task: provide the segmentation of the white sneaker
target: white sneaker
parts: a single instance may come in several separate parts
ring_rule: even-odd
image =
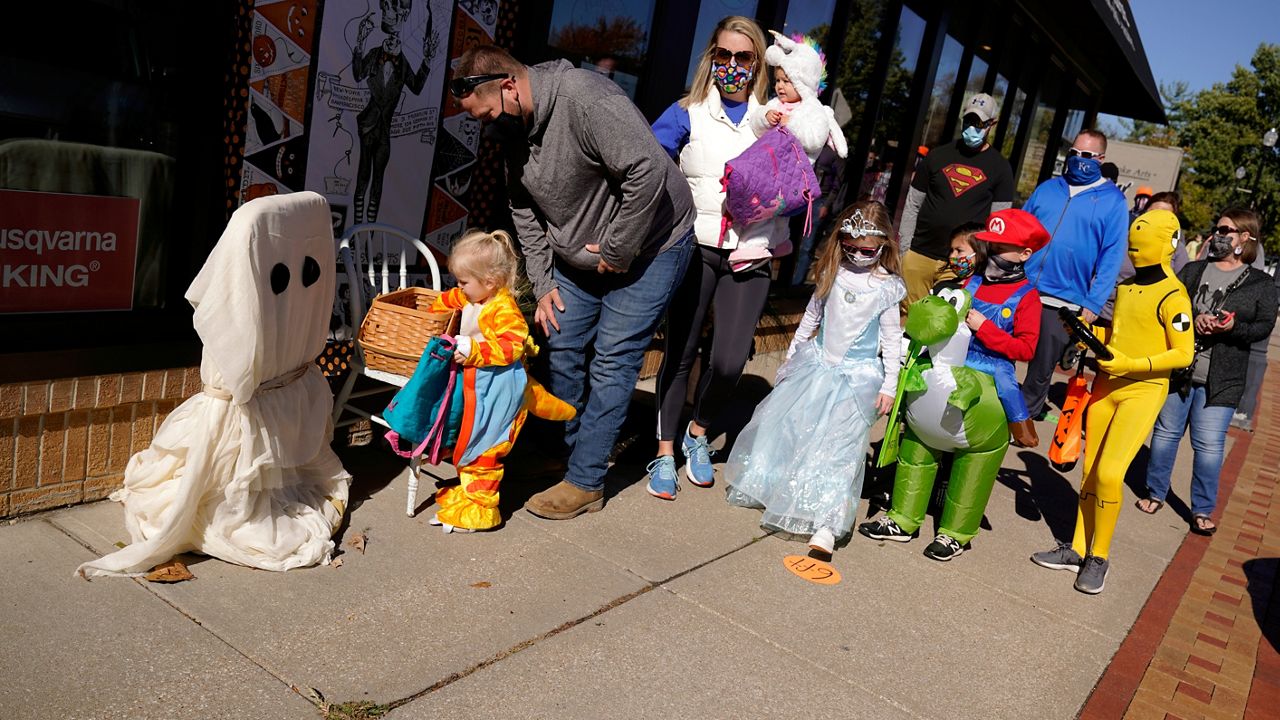
[[[438,515],[433,515],[428,521],[428,525],[438,527],[443,525],[444,523],[439,519]]]
[[[814,550],[820,551],[829,555],[833,553],[835,540],[834,533],[828,528],[823,527],[813,534],[808,543],[810,548]]]

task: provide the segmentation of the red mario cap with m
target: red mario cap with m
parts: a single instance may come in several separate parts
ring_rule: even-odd
[[[998,211],[989,215],[986,230],[975,233],[974,237],[980,240],[1028,248],[1034,252],[1045,246],[1050,239],[1049,233],[1031,213],[1018,209],[1011,208]]]

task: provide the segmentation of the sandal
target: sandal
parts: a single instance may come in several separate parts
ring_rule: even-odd
[[[1209,515],[1203,514],[1195,514],[1190,529],[1193,533],[1204,536],[1212,536],[1216,531],[1218,527],[1214,524]]]
[[[1140,498],[1135,502],[1135,506],[1142,512],[1146,514],[1152,515],[1159,511],[1164,505],[1164,501],[1151,498]],[[1150,503],[1145,507],[1142,503]]]

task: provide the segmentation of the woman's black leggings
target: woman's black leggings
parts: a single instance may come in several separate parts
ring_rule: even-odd
[[[737,384],[751,351],[756,327],[764,308],[771,281],[769,264],[741,273],[733,273],[728,262],[729,250],[700,246],[669,308],[664,356],[657,380],[658,404],[658,440],[674,441],[677,437],[691,369],[698,352],[701,329],[708,310],[714,306],[713,328],[709,365],[701,374],[694,398],[693,421],[705,428],[712,422]]]

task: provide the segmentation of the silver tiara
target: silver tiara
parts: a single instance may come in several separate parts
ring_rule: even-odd
[[[864,218],[860,210],[857,210],[849,217],[844,220],[841,226],[840,231],[855,238],[869,236],[873,235],[878,236],[887,237],[887,233],[877,227],[874,223]]]

